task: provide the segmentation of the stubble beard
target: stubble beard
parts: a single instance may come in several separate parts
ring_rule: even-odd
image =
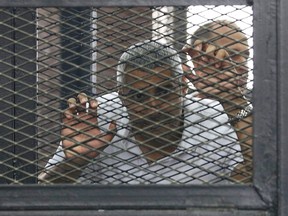
[[[170,118],[162,116],[150,116],[149,118],[136,120],[132,123],[131,128],[132,126],[132,132],[137,141],[142,145],[149,147],[157,148],[161,148],[169,146],[174,145],[174,146],[179,144],[182,137],[183,127],[183,121],[181,116],[174,118]]]

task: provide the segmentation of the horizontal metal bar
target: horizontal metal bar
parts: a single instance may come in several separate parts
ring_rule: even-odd
[[[6,186],[0,187],[1,192],[0,197],[0,210],[18,210],[16,209],[30,210],[97,210],[101,209],[108,210],[181,210],[193,208],[218,208],[246,210],[266,210],[270,208],[261,199],[253,187],[247,186],[206,186],[179,186],[150,185],[144,186],[115,186],[109,185],[104,186],[72,185],[51,185],[43,186],[23,185],[21,186]]]
[[[140,0],[108,0],[110,1],[104,0],[87,0],[83,1],[79,0],[12,0],[14,1],[8,0],[0,0],[0,7],[78,7],[107,6],[178,6],[201,5],[242,5],[251,4],[252,0],[176,0],[178,1],[172,0],[144,0],[146,1]]]
[[[199,216],[248,216],[246,215],[253,216],[267,216],[266,212],[262,211],[252,211],[230,210],[225,210],[221,209],[217,210],[210,210],[202,209],[192,210],[142,210],[141,211],[137,210],[115,210],[111,211],[99,210],[90,210],[74,211],[76,210],[70,211],[63,210],[53,211],[1,211],[1,216],[28,216],[26,215],[32,216],[36,215],[37,216],[41,215],[42,216],[71,216],[80,216],[78,215],[85,216],[192,216],[190,215]]]

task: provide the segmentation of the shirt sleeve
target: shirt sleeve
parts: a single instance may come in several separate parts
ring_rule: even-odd
[[[45,167],[47,169],[49,169],[57,164],[61,162],[65,159],[65,155],[62,147],[62,142],[60,142],[58,147],[52,158],[50,159],[49,160]]]

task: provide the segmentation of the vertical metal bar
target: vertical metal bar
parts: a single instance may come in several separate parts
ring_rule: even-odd
[[[13,16],[11,15],[12,11],[9,9],[0,9],[0,20],[2,20],[0,24],[0,31],[2,32],[0,38],[0,100],[0,162],[0,184],[10,184],[13,180],[13,158],[10,156],[13,155],[14,133],[14,97],[13,92],[14,88],[13,75],[13,53],[14,47],[11,41],[13,37]]]
[[[173,29],[174,47],[177,51],[180,51],[186,43],[187,39],[187,7],[174,7],[174,12]],[[182,61],[187,62],[185,61],[186,57],[186,54],[181,52],[179,55],[180,55]]]
[[[120,57],[126,48],[140,41],[146,40],[151,38],[152,34],[150,30],[152,29],[152,9],[145,7],[134,7],[130,8],[126,7],[120,9],[117,7],[102,7],[97,9],[97,32],[96,30],[97,47],[96,51],[97,59],[96,65],[97,69],[97,93],[100,94],[106,91],[106,93],[110,90],[115,91],[116,82],[112,79],[107,79],[107,77],[115,77],[116,73],[115,68]],[[139,16],[140,13],[143,16]],[[114,25],[116,21],[117,25]]]
[[[62,71],[61,80],[62,84],[61,95],[63,99],[66,99],[80,92],[91,93],[90,68],[92,63],[91,58],[92,52],[90,44],[91,44],[92,35],[90,31],[91,25],[90,18],[91,20],[91,9],[87,8],[66,8],[61,11],[61,34],[62,32],[61,44],[63,49],[61,57],[63,61],[61,67]],[[66,100],[64,100],[62,104],[62,108],[66,106]]]
[[[279,122],[278,121],[279,127],[278,133],[279,135],[279,162],[278,197],[278,216],[286,216],[288,211],[288,171],[288,157],[287,159],[288,151],[288,144],[287,146],[288,138],[288,114],[287,110],[288,102],[288,84],[287,86],[288,79],[288,75],[287,71],[288,65],[288,46],[287,42],[288,34],[288,22],[287,24],[288,16],[287,12],[288,8],[288,2],[285,0],[279,0],[278,2],[279,4],[277,9],[278,19],[278,55],[279,53],[278,62],[278,76],[279,74],[278,83],[279,88],[278,92],[278,96],[279,110],[278,116]]]
[[[253,158],[254,166],[254,185],[262,199],[270,206],[275,205],[277,192],[277,175],[276,177],[277,169],[277,130],[279,130],[277,123],[277,81],[276,77],[277,61],[277,40],[276,34],[277,30],[276,23],[276,0],[259,0],[254,2],[254,69],[254,93],[253,97],[254,107],[254,154]]]
[[[36,183],[37,163],[37,156],[36,121],[36,112],[37,100],[36,95],[37,91],[36,84],[36,38],[35,9],[21,8],[15,8],[14,30],[15,38],[14,44],[15,60],[15,92],[15,152],[14,165],[17,172],[15,172],[15,180],[21,183]]]
[[[55,152],[59,142],[59,135],[61,128],[61,115],[59,115],[60,103],[60,70],[61,63],[60,58],[61,51],[60,40],[60,29],[59,25],[60,19],[59,8],[37,8],[37,62],[40,62],[37,66],[37,123],[38,155],[38,170],[40,173],[50,158],[52,154]]]

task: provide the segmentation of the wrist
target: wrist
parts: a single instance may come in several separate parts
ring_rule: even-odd
[[[253,112],[253,108],[252,104],[248,103],[250,104],[248,104],[242,109],[238,109],[238,111],[234,114],[236,115],[231,116],[231,114],[229,118],[229,122],[232,126],[234,125],[238,122],[250,116],[252,116]]]

